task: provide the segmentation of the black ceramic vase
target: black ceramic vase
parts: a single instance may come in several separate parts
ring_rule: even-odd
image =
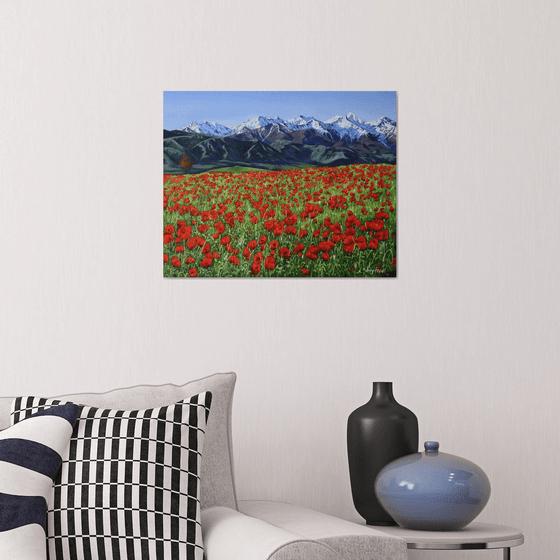
[[[375,494],[375,480],[377,475],[386,464],[400,457],[418,452],[418,423],[416,415],[395,400],[391,382],[374,382],[372,398],[349,415],[347,429],[347,443],[351,486],[354,505],[359,514],[365,519],[368,525],[395,525],[396,523],[380,504]]]

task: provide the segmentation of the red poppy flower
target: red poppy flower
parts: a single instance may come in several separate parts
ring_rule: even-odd
[[[210,267],[213,261],[211,258],[206,257],[206,258],[203,259],[200,264],[201,267],[206,268]]]
[[[166,263],[167,263],[169,259],[169,255],[168,254],[164,254],[163,257],[163,262]]]
[[[260,273],[261,269],[260,265],[255,263],[253,264],[252,264],[250,268],[251,274],[256,275],[257,275]]]
[[[294,251],[296,253],[300,253],[304,250],[305,246],[304,245],[300,243],[295,246]]]
[[[299,231],[299,237],[302,238],[308,235],[308,234],[307,230],[303,229]]]
[[[259,264],[263,261],[264,257],[263,253],[261,252],[257,252],[259,253],[256,253],[253,259],[253,261],[255,264]]]
[[[375,238],[380,240],[383,241],[388,239],[388,234],[389,234],[388,230],[384,230],[380,231],[375,234]]]
[[[194,237],[195,238],[191,238],[187,241],[187,245],[188,249],[192,250],[196,248],[198,245],[198,238]]]
[[[265,268],[268,270],[274,270],[274,269],[276,266],[276,261],[274,257],[272,256],[267,256],[265,260]]]
[[[309,269],[303,268],[302,269],[302,274],[305,275],[309,275]]]
[[[374,250],[378,248],[378,246],[379,240],[375,238],[369,241],[369,248]]]
[[[186,226],[186,222],[183,220],[178,220],[177,223],[177,227],[181,228],[182,227]]]
[[[185,261],[186,264],[190,264],[196,261],[195,260],[192,256],[190,256],[186,258]]]
[[[224,236],[220,241],[221,244],[225,246],[226,245],[228,245],[231,241],[231,237],[229,236]]]
[[[286,247],[281,247],[279,250],[279,255],[284,258],[290,258],[291,256],[291,250]]]
[[[199,228],[197,228],[200,233],[202,233],[206,232],[209,228],[209,226],[205,224],[202,224],[197,227]]]
[[[396,258],[394,258],[391,263],[391,266],[396,267]]]
[[[169,234],[165,234],[163,237],[163,243],[166,244],[172,243],[174,239],[173,235]]]
[[[175,230],[174,226],[172,225],[166,225],[164,229],[165,233],[168,234],[173,234]]]
[[[270,244],[270,248],[273,250],[277,249],[279,246],[279,242],[276,240],[272,240]]]
[[[367,241],[364,236],[360,236],[356,239],[356,243],[359,249],[361,250],[365,250],[367,247]]]
[[[255,249],[257,245],[257,241],[256,240],[252,240],[248,242],[247,247],[251,250]]]
[[[178,257],[174,257],[171,259],[171,263],[174,267],[178,268],[181,266],[181,262],[179,258]]]
[[[175,251],[176,253],[180,253],[184,252],[184,246],[180,245],[175,247]]]
[[[323,253],[322,254],[322,258],[326,261],[330,259],[330,254],[326,252],[325,252]]]
[[[198,270],[194,267],[190,269],[189,270],[188,272],[191,277],[196,277],[198,274]]]
[[[251,253],[251,252],[248,248],[244,248],[243,252],[243,256],[248,260],[249,260]]]
[[[177,236],[182,240],[186,240],[190,238],[192,234],[192,228],[189,226],[181,226],[178,231]]]
[[[267,241],[267,237],[266,235],[262,235],[259,239],[259,244],[262,245],[266,243]]]
[[[351,243],[353,244],[343,245],[343,250],[348,253],[352,254],[354,251],[355,247],[355,243]]]
[[[317,260],[318,256],[318,248],[314,246],[310,246],[305,254],[306,258],[308,258],[312,260]]]
[[[239,265],[239,258],[233,255],[231,255],[229,259],[229,262],[236,266]]]
[[[379,231],[383,229],[384,228],[384,224],[382,220],[377,219],[369,222],[366,222],[365,224],[367,231]]]

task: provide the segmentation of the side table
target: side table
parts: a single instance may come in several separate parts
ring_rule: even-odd
[[[519,529],[501,525],[477,522],[473,522],[460,531],[423,531],[406,529],[396,526],[369,526],[375,529],[406,540],[408,549],[431,550],[503,549],[503,560],[511,560],[511,548],[523,544],[525,538]]]

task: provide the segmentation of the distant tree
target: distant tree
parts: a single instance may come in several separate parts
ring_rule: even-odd
[[[180,165],[182,169],[186,171],[190,169],[193,165],[193,161],[189,158],[189,156],[185,154],[182,158],[180,162]]]

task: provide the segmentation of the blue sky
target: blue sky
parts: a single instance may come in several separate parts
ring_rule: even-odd
[[[234,126],[256,116],[277,117],[287,119],[301,115],[314,117],[324,121],[336,115],[344,115],[351,111],[365,122],[385,116],[397,121],[397,100],[396,92],[309,92],[235,92],[165,91],[164,96],[164,129],[171,130],[181,128],[194,121],[198,122],[205,121],[215,122],[228,126]]]

